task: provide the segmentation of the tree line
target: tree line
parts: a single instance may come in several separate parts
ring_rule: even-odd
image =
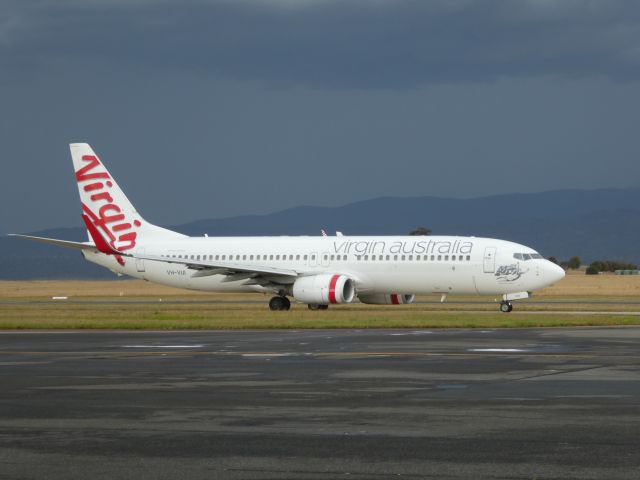
[[[614,272],[617,270],[637,270],[638,266],[634,263],[622,262],[611,260],[595,260],[586,268],[585,273],[588,275],[594,275],[603,272]],[[568,260],[564,261],[558,261],[557,258],[552,256],[547,259],[557,264],[566,270],[570,269],[575,270],[579,269],[582,265],[580,258],[576,256],[572,257]]]

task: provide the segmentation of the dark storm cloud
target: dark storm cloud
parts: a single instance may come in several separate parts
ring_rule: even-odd
[[[0,62],[5,78],[13,71],[43,73],[54,62],[90,60],[121,68],[154,68],[160,74],[167,69],[208,73],[234,79],[264,82],[271,85],[346,88],[413,88],[432,83],[493,81],[498,78],[555,75],[571,77],[604,76],[618,80],[640,79],[640,3],[625,1],[570,0],[396,1],[260,1],[230,1],[132,2],[108,1],[9,2],[0,18]]]

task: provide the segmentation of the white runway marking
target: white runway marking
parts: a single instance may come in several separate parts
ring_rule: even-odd
[[[477,348],[475,349],[469,349],[466,351],[475,352],[504,352],[508,353],[519,352],[525,352],[529,351],[525,349],[507,348]]]
[[[400,336],[419,335],[425,335],[434,333],[431,331],[412,331],[414,332],[404,333],[393,333],[389,335],[394,336]]]
[[[242,354],[243,357],[283,357],[295,355],[296,354],[290,353],[256,353],[254,354]]]
[[[201,344],[197,344],[195,345],[123,345],[122,348],[202,348],[205,346]]]

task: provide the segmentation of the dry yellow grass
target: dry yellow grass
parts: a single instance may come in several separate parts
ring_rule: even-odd
[[[618,275],[612,274],[588,275],[577,273],[569,273],[563,280],[552,286],[536,292],[536,296],[543,297],[563,297],[567,296],[588,297],[640,297],[640,275]]]
[[[37,298],[47,299],[56,296],[66,296],[70,298],[83,298],[112,297],[135,298],[143,297],[160,298],[200,298],[216,296],[222,296],[226,299],[237,295],[193,291],[164,286],[140,280],[121,279],[110,281],[55,280],[7,281],[0,281],[0,299],[14,299]],[[256,294],[239,294],[237,299],[250,298],[256,298]]]

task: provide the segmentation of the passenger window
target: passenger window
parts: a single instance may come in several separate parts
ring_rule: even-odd
[[[303,260],[307,261],[308,259],[308,255],[304,255],[303,258]]]
[[[438,261],[441,261],[442,259],[442,255],[438,255],[437,258]]]
[[[454,261],[456,260],[456,256],[454,255],[452,255],[451,260]]]
[[[300,255],[296,255],[296,260],[299,261],[300,259]]]
[[[409,261],[412,261],[413,260],[413,256],[411,255],[409,255],[408,258]]]
[[[447,255],[445,255],[444,260],[447,261],[449,260],[449,256]]]
[[[347,255],[345,255],[347,254],[343,255],[343,260],[346,261],[347,259]]]
[[[467,255],[466,260],[468,261],[472,260],[471,259],[470,255]]]
[[[398,259],[398,255],[394,255],[394,261],[397,261]]]
[[[406,260],[405,259],[405,255],[402,255],[401,258],[402,261]]]
[[[325,261],[328,260],[328,256],[326,255],[324,255],[323,258]]]
[[[311,260],[315,260],[316,259],[316,255],[315,254],[311,256]]]
[[[280,260],[280,255],[276,255],[276,260]]]
[[[330,258],[331,261],[334,261],[334,257],[335,259],[334,255],[331,255]]]
[[[386,261],[389,261],[390,259],[390,255],[386,255]]]

